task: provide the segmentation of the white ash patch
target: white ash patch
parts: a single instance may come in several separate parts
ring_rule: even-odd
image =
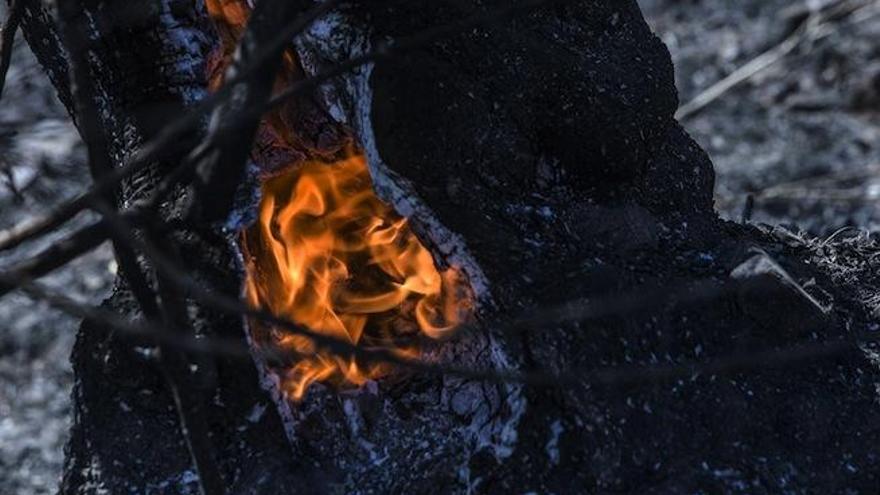
[[[267,406],[263,403],[259,403],[254,405],[251,411],[247,417],[247,421],[255,424],[259,422],[263,416],[266,410]]]
[[[564,428],[560,420],[555,420],[550,426],[550,436],[545,446],[545,451],[551,464],[558,465],[560,461],[559,440]]]
[[[198,476],[193,470],[186,470],[161,482],[148,485],[145,487],[140,487],[130,486],[131,493],[143,493],[146,495],[156,495],[168,493],[179,493],[183,495],[195,495],[199,493]]]

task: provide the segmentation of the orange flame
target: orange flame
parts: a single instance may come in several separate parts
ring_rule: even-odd
[[[409,357],[419,356],[418,337],[422,334],[434,339],[445,337],[474,310],[469,289],[457,269],[438,270],[431,255],[410,229],[408,222],[375,195],[365,156],[351,149],[342,158],[329,161],[320,157],[289,164],[286,172],[264,180],[258,221],[241,235],[247,259],[246,295],[249,304],[302,324],[314,331],[360,345],[387,348]],[[311,384],[320,380],[342,386],[358,386],[389,373],[388,364],[364,363],[317,349],[309,338],[275,329],[264,329],[256,322],[251,322],[259,343],[292,350],[301,358],[282,373],[284,391],[296,400],[301,399]],[[208,7],[223,40],[222,54],[210,70],[212,88],[216,88],[236,43],[231,42],[240,36],[250,10],[242,0],[208,0]],[[273,129],[264,135],[280,140],[295,134],[294,129],[284,128],[284,119],[271,114],[264,123]],[[280,85],[292,79],[293,53],[289,52],[285,60],[288,73],[279,75]]]
[[[471,310],[470,298],[458,272],[453,269],[438,271],[429,252],[420,242],[404,220],[374,194],[365,158],[358,153],[335,163],[314,161],[303,164],[292,171],[265,181],[258,223],[244,233],[244,242],[250,257],[247,290],[249,303],[304,325],[312,330],[357,344],[390,348],[409,356],[418,355],[416,338],[420,332],[434,339],[445,337]],[[286,372],[285,390],[296,399],[301,398],[311,382],[326,380],[359,385],[388,373],[387,366],[372,364],[364,367],[352,359],[315,351],[313,343],[306,337],[275,332],[275,344],[308,356]]]

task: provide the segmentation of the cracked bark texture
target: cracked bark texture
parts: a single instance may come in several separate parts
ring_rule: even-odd
[[[73,422],[60,493],[198,493],[195,473],[180,432],[172,398],[146,342],[140,342],[86,322],[79,331],[72,358],[75,373]],[[114,161],[120,163],[171,120],[207,94],[207,58],[218,42],[202,2],[177,1],[130,3],[86,1],[80,21],[91,24],[90,70],[97,84],[97,103]],[[201,356],[190,356],[201,367],[202,389],[211,434],[230,493],[265,493],[267,482],[277,486],[310,479],[289,455],[280,420],[259,385],[255,367],[247,362],[206,359]],[[178,237],[185,263],[194,268],[194,275],[237,297],[240,292],[238,255],[228,234],[205,227]],[[72,108],[66,62],[51,2],[30,2],[23,24],[26,39],[49,74],[67,108]],[[177,159],[156,163],[123,184],[118,198],[123,206],[148,195],[155,187],[160,177],[178,163]],[[241,319],[193,308],[198,333],[245,339]],[[119,279],[104,306],[136,319],[142,317],[124,279]],[[161,210],[165,218],[176,218],[185,199],[183,191]]]
[[[867,238],[823,245],[782,231],[721,222],[712,211],[712,164],[672,118],[677,102],[670,58],[631,0],[586,0],[545,7],[522,17],[478,28],[354,72],[320,93],[330,113],[354,129],[367,153],[378,194],[410,220],[439,263],[460,265],[480,295],[479,331],[431,350],[433,358],[467,364],[554,372],[697,362],[791,344],[852,336],[876,325],[876,241]],[[792,366],[703,375],[646,386],[600,387],[585,379],[564,387],[519,387],[399,373],[352,394],[314,387],[301,405],[274,400],[259,386],[258,368],[216,360],[211,426],[232,493],[470,493],[683,493],[869,492],[878,490],[876,366],[870,345],[860,350]],[[147,359],[119,337],[86,324],[74,352],[76,413],[63,492],[187,493],[194,489],[167,392]],[[151,3],[139,22],[122,23],[133,10],[124,2],[87,2],[96,25],[93,73],[101,83],[106,128],[118,160],[157,129],[156,108],[179,110],[204,94],[204,62],[214,40],[200,3],[177,1]],[[506,2],[455,0],[421,3],[391,0],[350,7],[313,27],[296,45],[307,72],[464,16],[506,6]],[[670,293],[642,309],[568,324],[548,320],[521,332],[501,331],[504,320],[574,300],[593,300],[661,288]],[[183,239],[187,261],[230,294],[238,294],[236,253],[225,235],[205,229]],[[48,8],[31,7],[24,23],[28,39],[64,96],[67,87],[64,63]],[[760,248],[829,310],[818,311],[778,278],[757,270],[753,248]],[[718,287],[730,285],[733,271],[743,284],[708,303],[688,304],[689,292],[672,289],[696,281]],[[241,321],[201,311],[200,332],[244,337]],[[123,202],[150,187],[163,168],[158,167],[123,190]],[[122,280],[107,305],[129,314],[133,307]]]

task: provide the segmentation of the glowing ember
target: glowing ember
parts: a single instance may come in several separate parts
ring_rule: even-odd
[[[414,358],[419,354],[418,337],[442,338],[472,312],[472,301],[466,284],[455,269],[438,271],[429,251],[421,244],[404,219],[375,195],[365,157],[354,149],[338,160],[315,159],[290,164],[287,172],[264,180],[258,222],[241,235],[247,258],[247,296],[249,304],[290,319],[313,330],[360,345],[386,348]],[[373,363],[366,364],[318,350],[308,338],[269,328],[258,343],[291,349],[304,357],[282,373],[284,390],[295,399],[301,399],[312,382],[325,381],[341,386],[359,385],[388,373],[388,365]],[[248,11],[243,1],[209,0],[208,6],[224,38],[221,67],[227,65],[234,44],[226,41],[239,37]],[[273,133],[263,133],[277,139],[296,134],[279,123],[285,120],[268,117]],[[216,87],[222,67],[212,68],[212,87]],[[286,66],[295,65],[292,54],[288,54]],[[290,75],[281,74],[278,80],[283,83]],[[252,327],[265,330],[253,321]]]

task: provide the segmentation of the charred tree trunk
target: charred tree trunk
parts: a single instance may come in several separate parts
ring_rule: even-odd
[[[876,364],[869,346],[805,353],[802,344],[847,341],[877,326],[870,304],[877,283],[871,243],[815,243],[776,231],[721,222],[712,211],[713,168],[707,157],[674,120],[677,99],[669,54],[645,23],[634,0],[552,2],[473,27],[353,70],[319,91],[316,98],[339,123],[352,127],[367,155],[377,194],[406,218],[440,265],[455,265],[465,273],[478,298],[477,330],[431,349],[432,359],[486,369],[548,373],[570,378],[556,386],[515,384],[404,372],[353,394],[316,386],[300,404],[280,399],[266,364],[191,357],[200,366],[201,396],[229,493],[371,492],[440,493],[747,492],[877,490]],[[113,333],[86,323],[74,349],[75,413],[62,493],[190,492],[193,488],[190,462],[180,437],[172,400],[148,351]],[[86,2],[92,25],[91,67],[114,160],[119,161],[160,130],[168,119],[206,95],[208,58],[219,42],[200,1]],[[307,73],[385,46],[401,46],[432,28],[507,6],[507,2],[388,2],[349,7],[320,21],[294,43]],[[200,277],[238,298],[243,274],[232,232],[205,225],[179,238],[185,260]],[[67,103],[67,70],[52,8],[32,2],[23,21],[27,38]],[[247,338],[240,319],[195,307],[200,334]],[[121,201],[128,204],[154,188],[169,164],[159,163],[124,186]],[[136,319],[135,305],[123,277],[106,306]],[[186,202],[184,190],[162,211],[171,219]]]
[[[139,341],[86,321],[80,331],[72,357],[77,379],[73,392],[74,412],[61,493],[128,493],[197,493],[197,476],[181,434],[172,391],[168,389],[155,348],[149,339]],[[80,21],[91,25],[90,70],[98,89],[97,100],[113,160],[120,163],[207,94],[208,59],[219,41],[202,2],[174,1],[148,2],[86,2]],[[265,493],[268,486],[291,485],[309,479],[310,466],[299,467],[291,457],[279,418],[259,384],[257,370],[246,362],[213,359],[209,356],[189,355],[198,397],[183,397],[203,405],[216,457],[228,482],[228,493]],[[196,277],[238,299],[241,289],[239,256],[232,235],[206,224],[177,238],[186,264],[193,268]],[[29,2],[23,24],[24,35],[52,79],[64,104],[73,109],[66,59],[55,12],[50,2]],[[123,206],[148,197],[163,176],[184,157],[185,144],[165,162],[157,162],[124,183],[118,195]],[[198,335],[229,336],[244,339],[242,319],[193,307]],[[143,318],[125,277],[120,278],[105,306],[135,319]],[[165,219],[179,218],[187,201],[182,191],[161,210]],[[181,138],[180,142],[195,144],[202,133],[203,128]]]

